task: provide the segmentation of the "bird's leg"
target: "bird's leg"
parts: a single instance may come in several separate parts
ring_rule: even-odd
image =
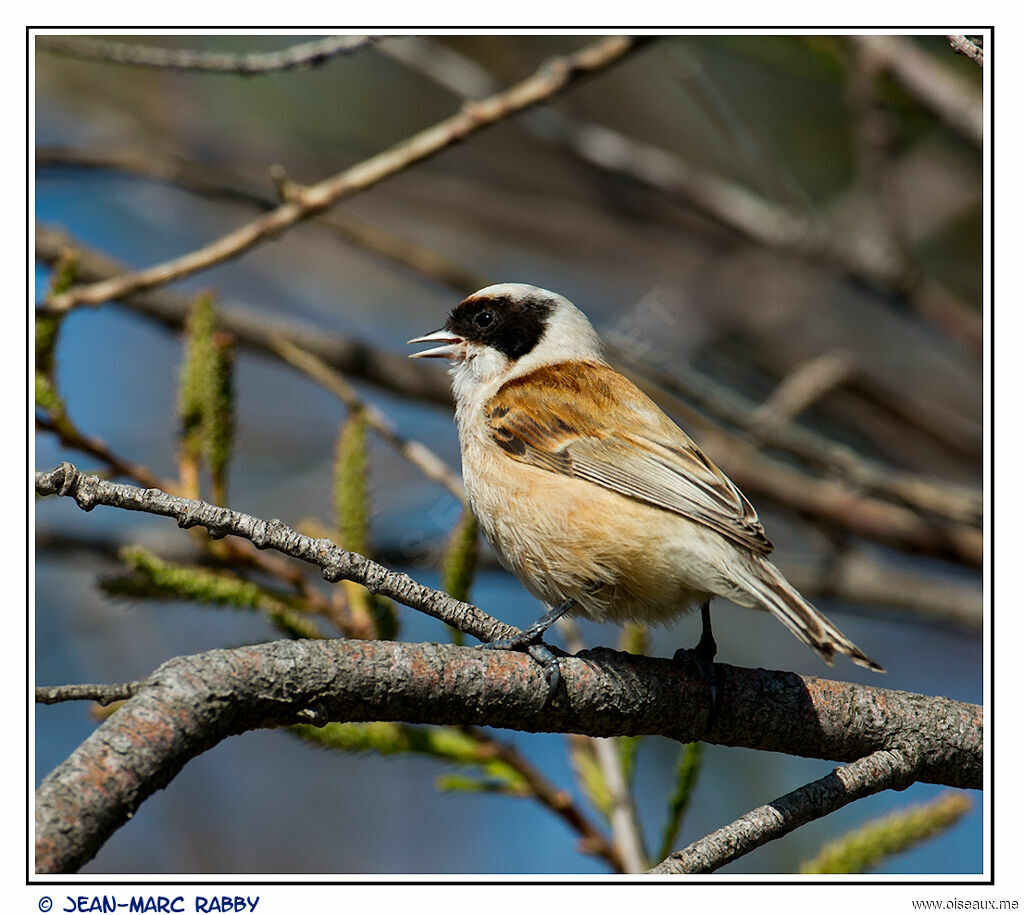
[[[569,598],[548,611],[515,636],[508,638],[485,643],[483,647],[491,649],[510,650],[522,649],[540,640],[549,627],[571,609],[573,605],[577,602],[575,598]]]
[[[710,598],[706,598],[701,605],[702,633],[697,645],[692,649],[679,649],[674,656],[674,660],[681,661],[688,659],[692,659],[703,677],[709,689],[711,700],[711,712],[709,716],[709,723],[715,717],[719,703],[719,694],[716,669],[714,663],[714,659],[717,653],[717,645],[713,636],[710,614]]]
[[[510,650],[526,650],[528,654],[541,664],[550,687],[544,704],[550,703],[562,682],[558,658],[552,650],[541,641],[544,634],[549,627],[566,613],[578,602],[577,598],[568,598],[549,610],[517,635],[510,638],[484,643],[481,647],[487,649]],[[591,583],[584,588],[583,594],[591,594],[603,587],[603,583]]]

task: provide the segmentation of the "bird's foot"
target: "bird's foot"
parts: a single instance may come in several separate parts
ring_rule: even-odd
[[[676,650],[673,657],[674,663],[681,664],[691,662],[695,665],[702,677],[707,687],[710,700],[710,710],[706,724],[711,725],[717,715],[721,700],[716,667],[712,659],[713,655],[709,657],[706,652],[702,652],[699,646],[694,648]]]
[[[569,598],[550,610],[529,626],[516,635],[506,639],[497,640],[482,644],[483,648],[494,650],[516,650],[525,651],[541,665],[549,686],[544,705],[550,704],[558,690],[562,680],[558,658],[552,648],[543,643],[542,638],[549,627],[576,603],[575,599]]]
[[[709,691],[711,706],[706,724],[710,725],[716,718],[720,704],[720,693],[716,666],[714,660],[717,653],[717,646],[711,630],[709,605],[706,601],[702,606],[702,635],[697,645],[690,649],[678,649],[672,658],[676,663],[693,662],[702,676]]]
[[[541,641],[542,632],[526,638],[528,630],[524,630],[520,635],[507,639],[484,643],[480,647],[491,650],[507,650],[524,651],[542,666],[542,671],[548,683],[548,689],[544,703],[545,707],[552,702],[562,681],[559,658],[554,649]]]

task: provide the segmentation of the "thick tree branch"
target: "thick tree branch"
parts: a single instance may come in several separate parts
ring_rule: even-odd
[[[42,35],[36,37],[36,49],[68,56],[105,62],[174,70],[247,76],[280,72],[296,68],[317,66],[335,56],[349,54],[366,47],[380,39],[358,35],[336,36],[297,44],[275,51],[234,54],[226,52],[185,49],[172,49],[92,38]]]
[[[858,799],[888,789],[904,789],[915,781],[916,753],[913,749],[881,749],[847,766],[838,768],[828,775],[752,811],[730,824],[672,854],[648,873],[657,874],[710,873],[772,840],[779,838],[810,821],[822,817]]]
[[[535,104],[550,99],[579,78],[610,66],[639,45],[639,40],[618,36],[599,40],[570,55],[547,61],[533,76],[482,101],[464,105],[458,113],[380,153],[317,184],[299,189],[277,208],[197,250],[143,270],[85,286],[77,286],[52,298],[47,305],[56,314],[81,305],[92,305],[173,282],[233,258],[348,197],[394,175],[487,127]]]
[[[141,689],[44,780],[37,793],[37,872],[67,872],[81,867],[152,792],[168,784],[188,761],[226,737],[251,729],[305,722],[394,720],[451,725],[487,725],[533,732],[581,733],[596,736],[658,734],[686,742],[698,740],[840,761],[854,761],[882,749],[913,747],[913,779],[975,789],[982,784],[982,710],[967,703],[782,673],[718,666],[723,702],[710,728],[706,686],[697,672],[675,662],[600,649],[562,660],[565,691],[545,705],[547,682],[539,666],[521,653],[432,644],[297,640],[211,652],[167,661],[145,681]]]

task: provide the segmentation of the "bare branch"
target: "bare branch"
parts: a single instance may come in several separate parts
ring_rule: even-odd
[[[173,70],[249,76],[276,73],[300,67],[315,67],[338,55],[346,55],[367,47],[379,39],[374,37],[353,35],[337,36],[301,43],[276,51],[235,54],[226,52],[183,49],[170,49],[94,38],[38,35],[35,48],[53,53],[104,62]]]
[[[167,785],[188,761],[226,737],[254,728],[305,722],[394,720],[451,725],[487,725],[534,732],[580,733],[595,736],[659,734],[685,742],[699,740],[840,761],[854,761],[884,748],[914,747],[912,779],[958,787],[981,787],[983,767],[982,709],[966,703],[789,674],[717,665],[723,703],[710,729],[706,686],[698,673],[669,660],[647,658],[601,649],[562,660],[565,692],[546,705],[547,682],[538,665],[524,654],[445,645],[345,640],[289,640],[174,659],[161,666],[129,700],[43,781],[38,791],[36,811],[37,872],[65,872],[79,868],[152,792]]]
[[[325,579],[332,582],[347,580],[358,582],[372,593],[378,593],[425,613],[485,642],[516,636],[520,630],[503,623],[473,606],[421,585],[403,573],[394,572],[358,554],[344,550],[324,538],[314,539],[298,533],[277,519],[266,521],[241,512],[171,495],[154,488],[146,489],[105,481],[95,476],[82,474],[67,461],[49,473],[36,473],[35,490],[40,495],[58,494],[72,497],[83,510],[89,511],[99,504],[175,518],[182,529],[205,526],[214,538],[231,534],[249,540],[260,550],[270,548],[320,567]]]
[[[755,411],[752,417],[754,440],[758,442],[768,429],[787,425],[812,405],[844,382],[859,370],[851,354],[844,351],[826,351],[796,366],[785,376],[772,393]]]
[[[55,704],[67,701],[80,700],[91,700],[105,706],[117,701],[125,700],[136,694],[142,685],[141,681],[133,681],[128,683],[107,685],[101,684],[78,684],[49,687],[35,687],[35,702],[42,704]]]
[[[853,801],[886,789],[903,789],[914,782],[916,767],[916,753],[913,749],[895,748],[879,750],[848,766],[837,768],[830,774],[752,811],[734,822],[674,853],[649,872],[657,874],[710,873],[772,840],[779,838],[810,821],[823,817]]]
[[[947,35],[946,37],[950,45],[954,51],[967,57],[973,61],[981,68],[984,63],[984,53],[983,48],[968,36],[964,35]]]
[[[87,286],[77,286],[52,298],[47,305],[56,314],[81,305],[93,305],[179,280],[237,256],[294,225],[329,208],[342,199],[359,192],[528,107],[550,99],[581,77],[608,67],[639,46],[640,41],[618,36],[599,40],[570,55],[548,60],[533,76],[480,102],[464,105],[460,112],[383,152],[321,182],[299,190],[276,209],[193,252],[146,269]]]

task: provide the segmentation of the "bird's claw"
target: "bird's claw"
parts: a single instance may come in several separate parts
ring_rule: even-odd
[[[543,671],[548,682],[548,691],[545,698],[544,707],[548,706],[554,699],[562,680],[559,660],[550,647],[541,642],[537,642],[527,646],[527,651],[533,659],[542,665]]]
[[[544,708],[552,702],[562,681],[559,659],[553,649],[539,640],[543,633],[531,634],[528,629],[513,637],[484,643],[479,647],[491,650],[507,650],[524,651],[542,666],[543,672],[548,682],[548,689],[544,703]]]
[[[683,663],[689,660],[696,666],[707,686],[710,700],[710,710],[706,724],[710,725],[715,719],[719,710],[721,699],[718,681],[717,668],[713,660],[714,654],[709,654],[700,643],[694,648],[677,650],[672,659],[677,663]]]

